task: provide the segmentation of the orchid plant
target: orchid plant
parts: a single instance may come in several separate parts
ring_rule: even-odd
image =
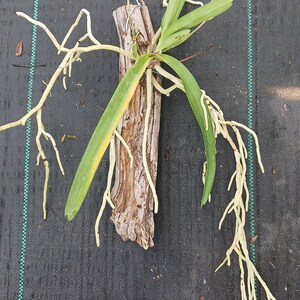
[[[38,150],[37,163],[42,159],[45,169],[44,197],[43,204],[44,218],[46,218],[46,204],[49,174],[49,164],[41,144],[42,137],[51,142],[53,146],[61,172],[64,173],[58,150],[53,137],[45,130],[42,120],[42,108],[59,76],[63,73],[63,83],[66,89],[66,78],[71,76],[73,63],[79,62],[84,53],[102,50],[109,50],[114,51],[131,59],[134,63],[122,79],[114,92],[91,137],[74,178],[65,207],[65,216],[68,221],[72,220],[81,208],[98,167],[109,145],[110,166],[108,174],[107,186],[95,228],[97,244],[100,245],[98,231],[100,219],[107,203],[114,209],[114,204],[110,197],[110,192],[115,162],[115,138],[118,138],[128,151],[130,157],[131,152],[126,142],[116,128],[130,101],[142,77],[146,77],[147,97],[147,104],[143,145],[143,164],[154,199],[154,212],[158,213],[158,197],[148,168],[146,156],[147,132],[149,123],[152,94],[154,88],[167,97],[174,89],[179,89],[184,92],[198,123],[203,138],[206,156],[206,161],[203,168],[203,180],[204,186],[201,203],[203,207],[210,198],[216,171],[216,139],[220,136],[227,140],[233,151],[236,165],[228,187],[228,191],[234,186],[236,192],[226,208],[219,224],[220,229],[227,215],[231,213],[235,215],[236,222],[234,238],[223,262],[220,267],[225,264],[230,265],[233,252],[237,253],[240,269],[240,286],[242,299],[256,299],[255,282],[255,276],[265,289],[267,299],[271,300],[275,299],[250,259],[245,231],[246,213],[248,209],[249,195],[246,177],[246,168],[247,150],[239,129],[244,129],[253,135],[256,145],[258,161],[263,173],[264,171],[260,156],[258,140],[256,134],[244,125],[234,121],[227,121],[224,117],[222,110],[200,87],[197,81],[190,71],[176,58],[166,54],[167,51],[179,45],[187,40],[207,22],[229,9],[232,4],[232,0],[213,0],[206,4],[196,1],[176,0],[162,1],[166,9],[161,21],[161,25],[154,36],[146,54],[140,55],[138,49],[138,45],[134,44],[130,53],[118,47],[100,43],[92,34],[90,13],[86,9],[81,10],[76,20],[60,44],[46,25],[33,19],[21,12],[16,13],[45,31],[59,52],[65,53],[61,63],[53,75],[37,105],[20,119],[11,123],[0,126],[0,131],[21,125],[25,125],[29,118],[36,114],[38,130],[36,140]],[[65,46],[70,36],[85,14],[87,21],[87,31],[73,47],[69,48]],[[169,88],[163,88],[153,75],[154,71],[173,83]],[[186,2],[200,6],[182,16],[182,11]],[[173,74],[165,70],[159,63],[167,65],[173,70]],[[80,46],[81,42],[89,39],[92,44],[84,47]]]

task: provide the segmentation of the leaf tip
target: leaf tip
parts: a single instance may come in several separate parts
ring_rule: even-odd
[[[78,211],[74,209],[71,210],[66,208],[65,211],[64,216],[65,214],[65,219],[66,217],[67,221],[71,221],[76,215]]]
[[[211,200],[211,196],[210,192],[208,196],[207,197],[207,193],[204,192],[203,196],[202,194],[201,204],[201,208],[203,208],[207,203],[208,202],[212,201]]]
[[[202,198],[201,203],[201,208],[203,208],[206,204],[208,199],[204,198]]]

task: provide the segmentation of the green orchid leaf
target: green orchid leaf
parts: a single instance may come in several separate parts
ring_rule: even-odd
[[[201,26],[205,22],[212,19],[217,16],[224,12],[231,7],[233,0],[214,0],[194,10],[179,18],[179,14],[174,7],[176,0],[173,1],[170,1],[169,5],[171,10],[167,15],[167,10],[164,16],[164,18],[166,14],[166,20],[162,20],[162,31],[160,39],[158,44],[156,48],[156,52],[165,52],[172,48],[176,47],[185,41],[193,35]],[[180,11],[183,10],[181,6]],[[185,33],[185,36],[182,34]],[[195,27],[199,27],[195,29]]]
[[[185,0],[170,0],[168,3],[168,5],[164,14],[162,18],[161,25],[161,27],[162,31],[161,36],[164,36],[164,33],[171,24],[178,19],[181,11],[185,3]]]
[[[185,30],[180,31],[170,35],[160,43],[159,44],[156,49],[157,52],[163,52],[168,50],[180,44],[190,37],[190,31],[189,29],[185,29]]]
[[[210,119],[210,115],[205,100],[204,104],[207,113],[205,113],[200,101],[202,94],[202,92],[196,80],[189,70],[178,60],[170,56],[165,54],[155,56],[158,60],[163,62],[170,66],[177,74],[181,79],[189,102],[201,130],[205,148],[207,165],[206,170],[205,179],[205,183],[201,203],[202,206],[205,205],[210,195],[214,180],[216,168],[216,152],[215,139],[212,120]],[[206,129],[205,115],[207,116],[208,120],[207,128]]]
[[[89,142],[78,168],[71,187],[65,209],[65,216],[69,221],[73,219],[79,210],[85,198],[96,171],[107,148],[111,140],[113,133],[129,104],[134,93],[145,70],[151,61],[153,56],[152,54],[147,54],[140,57],[136,62],[126,73],[120,82],[102,116]]]
[[[196,26],[197,26],[206,21],[210,20],[228,10],[232,5],[232,0],[212,0],[212,1],[190,12],[178,19],[169,26],[165,33],[165,36],[168,36],[176,32],[181,31],[185,29],[191,29]]]

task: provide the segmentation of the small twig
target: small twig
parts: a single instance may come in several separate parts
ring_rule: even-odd
[[[193,58],[204,55],[205,53],[206,55],[206,51],[207,51],[214,47],[214,45],[211,45],[205,49],[198,52],[192,55],[180,60],[181,63],[182,61],[182,63],[187,61]]]
[[[46,67],[46,64],[38,64],[34,65],[26,64],[11,64],[15,67],[21,67],[25,68],[38,67]]]

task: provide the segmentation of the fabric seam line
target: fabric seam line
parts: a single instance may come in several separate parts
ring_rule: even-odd
[[[253,127],[253,43],[252,20],[252,0],[247,0],[247,42],[248,74],[248,110],[247,114],[248,120],[248,127],[252,129]],[[250,238],[253,238],[255,235],[256,228],[255,217],[255,208],[254,173],[253,145],[253,136],[249,133],[247,138],[248,140],[248,173],[249,195],[249,216]],[[255,243],[250,244],[250,258],[254,265],[256,264],[256,250]],[[256,289],[256,282],[255,287]]]
[[[31,119],[29,119],[26,124],[25,151],[24,177],[23,207],[22,218],[21,248],[20,266],[19,283],[18,296],[18,300],[22,300],[23,298],[24,287],[25,265],[25,258],[27,238],[27,226],[28,204],[29,178],[30,160],[30,150],[31,128]],[[27,111],[30,111],[32,106],[33,83],[34,81],[34,70],[36,51],[36,44],[37,26],[34,24],[32,32],[31,54],[30,63],[30,68],[28,85],[27,106]],[[38,0],[34,0],[33,18],[37,21],[38,13]]]

